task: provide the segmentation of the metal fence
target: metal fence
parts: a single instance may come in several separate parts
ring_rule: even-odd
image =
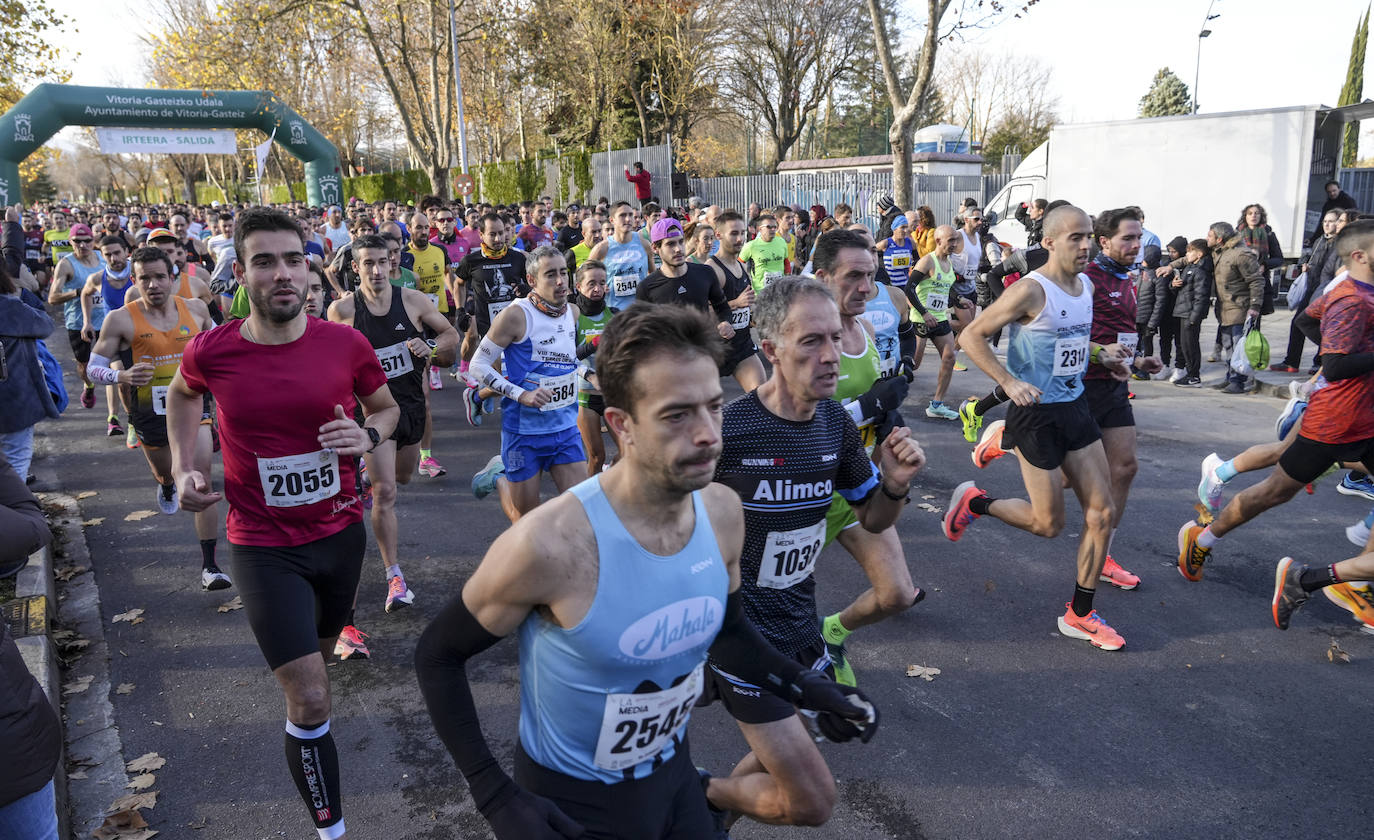
[[[1337,179],[1345,192],[1355,199],[1357,208],[1364,212],[1371,212],[1374,208],[1374,168],[1344,168],[1339,170]]]
[[[594,183],[590,196],[592,203],[604,196],[613,202],[620,200],[635,201],[634,185],[625,179],[625,167],[633,168],[634,162],[642,162],[646,171],[652,176],[651,185],[653,195],[665,202],[670,200],[673,165],[671,143],[593,153],[591,164]]]
[[[706,202],[745,211],[755,201],[766,210],[780,204],[798,204],[805,208],[817,204],[823,205],[831,212],[838,203],[847,203],[854,211],[856,220],[875,230],[879,221],[873,213],[873,196],[884,193],[892,194],[892,173],[816,173],[740,176],[690,180],[691,193]],[[1010,174],[1001,173],[993,175],[913,175],[914,197],[903,209],[911,209],[923,204],[930,206],[938,223],[947,223],[953,219],[955,209],[965,197],[973,197],[983,205],[1010,179]]]

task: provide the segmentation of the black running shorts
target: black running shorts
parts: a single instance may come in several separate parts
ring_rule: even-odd
[[[1129,397],[1129,386],[1127,382],[1110,379],[1083,379],[1084,393],[1090,414],[1100,429],[1135,425],[1132,406]]]
[[[395,441],[398,449],[420,443],[424,432],[426,411],[425,404],[421,402],[416,404],[398,403],[400,414],[397,424],[390,438]]]
[[[922,318],[912,318],[912,324],[918,337],[929,339],[951,334],[953,330],[949,320],[938,320],[934,327],[929,326]]]
[[[517,742],[514,760],[514,778],[519,785],[532,793],[550,799],[568,816],[587,829],[582,840],[698,840],[715,836],[700,777],[690,758],[688,741],[684,738],[672,757],[644,778],[627,780],[613,784],[575,778],[537,764]]]
[[[706,703],[718,698],[733,718],[740,722],[752,724],[763,724],[785,719],[797,713],[797,706],[765,689],[722,671],[708,663],[708,689]],[[833,665],[822,639],[818,638],[814,644],[794,654],[793,659],[806,668],[822,672],[833,679],[835,675]]]
[[[81,330],[68,329],[69,344],[76,360],[83,368],[89,363],[90,355],[92,348],[92,344],[83,338]]]
[[[718,369],[719,376],[724,377],[733,375],[740,364],[757,355],[757,351],[751,341],[747,349],[731,346],[726,357]]]
[[[1305,437],[1300,433],[1280,456],[1278,463],[1284,472],[1300,484],[1309,484],[1316,480],[1334,464],[1350,462],[1358,462],[1365,465],[1365,471],[1374,473],[1374,438],[1346,443],[1330,444],[1318,442]]]
[[[300,657],[320,651],[320,640],[334,640],[347,622],[360,576],[367,536],[361,520],[332,535],[302,545],[285,547],[244,546],[230,543],[233,580],[247,612],[249,623],[267,663],[273,670]]]
[[[1034,466],[1044,470],[1054,470],[1061,466],[1067,453],[1081,449],[1100,439],[1101,434],[1089,411],[1086,399],[1082,396],[1070,402],[1037,404],[1029,407],[1022,407],[1013,403],[1008,407],[1003,436],[1003,449],[1016,449],[1019,457]]]

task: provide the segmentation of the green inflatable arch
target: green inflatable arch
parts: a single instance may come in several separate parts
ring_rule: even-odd
[[[129,89],[49,84],[40,84],[0,118],[0,205],[21,202],[19,164],[58,131],[69,125],[134,127],[258,129],[270,136],[275,129],[275,142],[304,163],[308,202],[317,207],[340,203],[342,182],[337,149],[317,130],[273,94],[266,91],[240,91]]]

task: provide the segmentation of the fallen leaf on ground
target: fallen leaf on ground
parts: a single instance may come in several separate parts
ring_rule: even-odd
[[[925,502],[918,503],[917,507],[923,510],[934,513],[941,513],[942,509],[941,508]]]
[[[132,778],[126,785],[127,788],[136,791],[143,791],[155,784],[156,780],[154,773],[144,773]]]
[[[161,757],[155,752],[150,752],[126,764],[126,770],[131,773],[141,773],[154,771],[159,769],[166,764],[166,759]]]
[[[78,492],[78,494],[74,497],[78,500],[81,500],[99,495],[97,491],[89,490]]]
[[[919,677],[926,681],[933,681],[934,677],[942,672],[939,668],[928,667],[914,664],[908,665],[906,673],[908,677]]]
[[[68,566],[57,570],[54,573],[55,579],[63,581],[69,581],[76,576],[89,570],[87,566]]]
[[[80,524],[85,527],[90,527],[97,526],[103,523],[105,517],[96,517],[91,519],[85,520]]]
[[[146,620],[142,617],[136,617],[130,621],[131,625],[136,625],[141,623]]]
[[[221,613],[242,609],[244,605],[242,604],[240,596],[235,596],[233,599],[218,606],[217,611]]]
[[[124,521],[138,521],[158,515],[155,511],[145,509],[131,512],[124,517]]]
[[[140,617],[144,613],[144,609],[140,608],[134,608],[125,613],[117,614],[111,622],[116,623],[123,621],[132,622]]]
[[[77,677],[73,680],[63,685],[63,695],[68,695],[81,693],[86,691],[95,677],[91,675]]]
[[[1341,649],[1335,639],[1332,637],[1330,647],[1327,651],[1328,660],[1334,663],[1336,662],[1349,663],[1351,659],[1348,653]]]
[[[934,499],[936,495],[930,494],[924,494],[920,497],[924,500]]]
[[[990,593],[996,589],[996,585],[994,581],[988,579],[985,583],[985,594]]]
[[[132,683],[121,683],[116,689],[116,694],[121,695],[127,695],[132,693],[136,686]]]

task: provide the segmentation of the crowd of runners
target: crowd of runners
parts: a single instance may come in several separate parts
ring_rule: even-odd
[[[18,281],[61,310],[83,386],[78,404],[107,412],[106,430],[146,457],[159,511],[193,513],[204,590],[235,589],[285,700],[286,764],[321,838],[346,835],[326,661],[367,659],[367,637],[353,617],[370,523],[387,582],[386,613],[414,604],[398,548],[400,487],[446,474],[432,443],[435,392],[453,389],[471,426],[500,422],[501,445],[470,485],[478,499],[494,495],[511,524],[417,642],[414,668],[434,725],[498,838],[725,838],[735,820],[818,826],[829,818],[837,790],[817,741],[869,741],[879,727],[881,700],[864,694],[846,652],[855,632],[922,601],[896,529],[927,456],[902,415],[917,369],[938,366],[924,413],[967,441],[976,470],[1014,454],[1026,498],[990,497],[972,479],[956,486],[941,523],[948,540],[962,540],[983,516],[1048,539],[1064,531],[1066,488],[1082,506],[1073,586],[1054,613],[1060,634],[1112,652],[1127,643],[1094,607],[1099,584],[1134,591],[1142,580],[1110,556],[1138,465],[1130,381],[1160,374],[1193,386],[1197,367],[1180,348],[1172,376],[1139,332],[1138,290],[1157,276],[1211,305],[1211,257],[1238,246],[1224,221],[1162,265],[1142,265],[1150,234],[1137,207],[1088,212],[1061,201],[1027,206],[1027,248],[991,241],[980,209],[970,204],[949,224],[878,198],[879,231],[855,223],[852,207],[675,207],[607,201],[555,210],[547,200],[502,207],[425,198],[416,205],[352,201],[341,207],[47,207],[7,211],[6,250],[23,243]],[[1342,465],[1354,493],[1374,467],[1374,220],[1353,219],[1328,238],[1340,268],[1294,322],[1321,350],[1319,370],[1295,387],[1271,442],[1203,461],[1197,517],[1179,530],[1178,571],[1198,582],[1220,538]],[[1360,550],[1351,559],[1284,558],[1277,564],[1271,610],[1278,629],[1318,589],[1374,632],[1374,512],[1346,532]],[[512,778],[484,740],[465,664],[510,633],[519,638],[520,722]],[[870,585],[836,614],[817,614],[815,562],[836,541],[857,561]],[[718,700],[737,722],[750,750],[744,757],[690,755],[691,710]],[[987,396],[946,403],[961,354],[996,384]],[[1253,469],[1269,475],[1222,506],[1224,484]],[[216,551],[222,522],[230,548],[223,567]],[[211,481],[215,453],[223,464],[223,487]],[[745,392],[727,403],[724,378]],[[557,495],[540,497],[546,472]]]

